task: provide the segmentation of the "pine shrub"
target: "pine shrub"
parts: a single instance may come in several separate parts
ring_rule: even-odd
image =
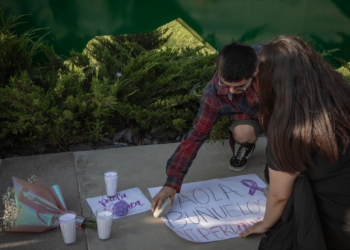
[[[203,46],[172,48],[165,46],[172,34],[166,27],[145,34],[123,35],[103,37],[97,37],[91,41],[83,52],[71,51],[69,57],[64,61],[45,40],[45,36],[37,37],[35,28],[18,35],[15,29],[23,15],[6,19],[1,11],[0,42],[0,101],[0,151],[11,149],[27,148],[36,153],[44,153],[47,147],[57,147],[68,151],[68,145],[77,142],[94,142],[104,137],[111,137],[117,132],[129,127],[139,141],[150,131],[161,133],[183,134],[190,128],[198,110],[201,93],[215,71],[215,53],[207,53]],[[210,139],[215,140],[227,138],[227,119],[223,119],[213,130]],[[41,56],[39,61],[37,54]]]

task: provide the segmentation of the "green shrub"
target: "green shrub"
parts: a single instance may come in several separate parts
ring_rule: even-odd
[[[162,132],[177,131],[182,134],[189,129],[198,110],[200,94],[215,70],[215,54],[207,54],[203,47],[187,48],[163,48],[172,33],[165,27],[146,34],[127,35],[107,37],[98,37],[89,43],[86,50],[82,53],[71,51],[69,59],[64,62],[44,40],[44,36],[35,39],[36,30],[31,30],[22,34],[16,34],[15,29],[20,17],[5,19],[2,13],[0,54],[6,55],[1,63],[0,88],[0,125],[2,129],[0,135],[0,149],[19,148],[23,147],[30,148],[38,152],[44,152],[42,141],[49,141],[51,145],[66,148],[70,143],[84,141],[96,141],[103,137],[111,137],[115,132],[128,128],[133,129],[135,136],[139,139],[152,130]],[[44,55],[44,59],[37,60],[36,54]]]
[[[340,61],[342,65],[343,66],[336,70],[338,71],[338,72],[342,74],[345,79],[350,83],[350,62],[347,62],[343,60],[340,60]]]
[[[141,54],[129,63],[124,69],[122,73],[121,81],[126,83],[123,88],[118,94],[118,100],[121,102],[117,109],[119,113],[128,118],[127,126],[133,128],[137,125],[139,133],[145,133],[153,129],[160,131],[169,130],[178,130],[183,132],[185,128],[189,129],[197,112],[199,104],[199,99],[197,94],[190,92],[197,83],[203,89],[215,70],[214,61],[215,56],[209,55],[198,54],[196,50],[186,50],[185,52],[174,49],[168,49],[164,51],[148,51]],[[187,123],[182,125],[182,128],[175,127],[173,120],[181,119]]]

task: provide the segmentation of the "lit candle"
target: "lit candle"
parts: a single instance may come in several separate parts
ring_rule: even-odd
[[[76,215],[71,213],[69,213],[62,215],[60,218],[60,222],[62,223],[66,223],[76,218]]]
[[[102,240],[108,239],[110,236],[113,219],[113,212],[110,210],[106,208],[101,208],[96,211],[96,218],[97,222],[98,234],[99,238]]]
[[[106,171],[104,175],[104,179],[106,188],[106,192],[108,197],[114,197],[117,193],[117,189],[118,173],[115,171]]]
[[[62,234],[65,244],[74,244],[76,240],[76,215],[74,212],[68,211],[59,216],[59,222]]]

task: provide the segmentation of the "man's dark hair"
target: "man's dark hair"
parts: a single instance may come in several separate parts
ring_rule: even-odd
[[[242,43],[234,42],[223,47],[220,51],[217,58],[217,66],[220,77],[224,80],[228,82],[238,82],[242,80],[251,78],[257,66],[257,56],[254,50],[251,46]]]

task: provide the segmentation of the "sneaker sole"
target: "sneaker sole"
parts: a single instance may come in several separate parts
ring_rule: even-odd
[[[247,162],[244,166],[240,167],[235,167],[230,164],[229,168],[230,170],[235,172],[239,172],[243,170],[247,167]],[[248,160],[249,158],[255,150],[255,147],[254,150],[251,152],[250,153],[246,158]]]
[[[243,165],[245,166],[239,167],[235,167],[231,165],[229,165],[229,169],[232,171],[237,172],[239,172],[243,170],[247,167],[247,164]]]

